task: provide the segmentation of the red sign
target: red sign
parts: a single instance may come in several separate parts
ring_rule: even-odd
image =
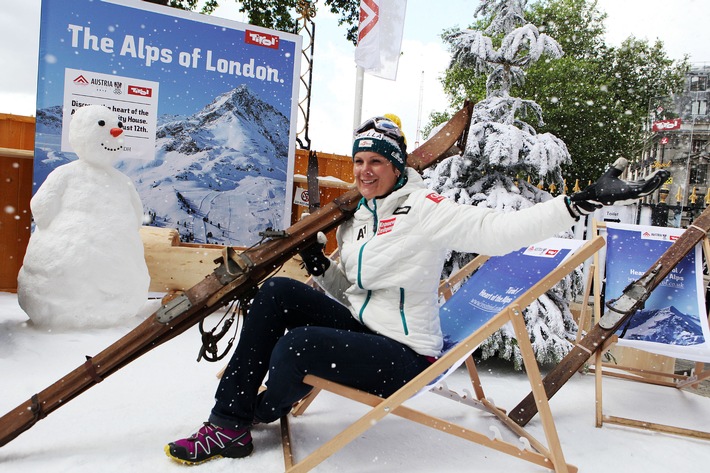
[[[660,144],[665,145],[669,143],[669,139],[668,137],[664,137],[660,139]]]
[[[250,44],[266,47],[273,49],[278,49],[279,45],[279,36],[258,32],[250,30],[245,30],[245,43]]]
[[[396,217],[380,221],[377,233],[377,235],[380,235],[388,233],[392,231],[394,227],[396,221]]]
[[[680,129],[682,121],[679,117],[675,119],[666,120],[654,122],[652,128],[654,132]]]
[[[438,203],[442,202],[445,198],[445,197],[440,195],[436,193],[431,193],[427,195],[426,198],[429,199],[438,204]]]
[[[147,87],[143,87],[139,86],[129,85],[128,88],[128,94],[132,95],[136,95],[144,97],[152,97],[152,89]]]

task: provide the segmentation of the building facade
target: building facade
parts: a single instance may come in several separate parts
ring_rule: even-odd
[[[686,78],[686,87],[682,93],[669,97],[655,97],[649,101],[649,119],[647,127],[649,137],[642,155],[630,166],[628,178],[633,179],[643,178],[660,168],[668,170],[672,175],[659,191],[646,198],[645,203],[655,208],[659,204],[667,206],[668,216],[668,226],[685,226],[710,203],[710,107],[710,65],[692,67]]]

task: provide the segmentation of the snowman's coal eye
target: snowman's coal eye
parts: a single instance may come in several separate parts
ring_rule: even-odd
[[[98,125],[102,127],[105,126],[105,121],[103,120],[99,120],[98,123]]]
[[[119,121],[118,124],[118,128],[122,128],[121,129],[123,128],[123,123]]]

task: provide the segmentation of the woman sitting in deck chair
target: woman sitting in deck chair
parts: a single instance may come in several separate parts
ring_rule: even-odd
[[[425,369],[440,353],[442,348],[437,289],[447,250],[495,255],[504,254],[569,229],[580,216],[602,206],[647,195],[662,183],[662,177],[631,183],[618,180],[626,160],[617,161],[598,182],[572,197],[561,196],[517,212],[505,213],[456,203],[427,189],[418,173],[406,166],[406,144],[400,128],[388,118],[378,117],[366,121],[354,132],[353,159],[355,182],[363,198],[353,217],[337,229],[340,262],[333,262],[323,254],[324,240],[301,252],[308,271],[333,298],[297,281],[285,278],[268,279],[254,298],[237,346],[218,387],[215,404],[206,423],[193,435],[166,445],[167,456],[186,464],[195,464],[217,457],[239,458],[249,455],[252,450],[251,425],[276,421],[312,388],[301,382],[307,373],[381,396],[389,396]],[[258,393],[268,372],[267,390]]]

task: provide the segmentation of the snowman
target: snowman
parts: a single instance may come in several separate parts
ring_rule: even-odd
[[[35,225],[18,278],[18,302],[36,326],[72,329],[116,326],[133,317],[146,302],[148,296],[149,278],[139,231],[143,219],[142,204],[131,179],[113,167],[114,161],[123,148],[122,125],[116,114],[104,106],[92,105],[77,109],[70,123],[69,141],[79,159],[54,169],[37,191],[30,203]]]

